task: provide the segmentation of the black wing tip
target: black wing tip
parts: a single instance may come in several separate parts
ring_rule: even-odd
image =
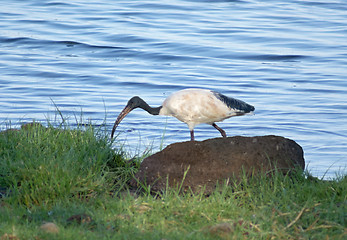
[[[213,91],[211,92],[220,100],[226,104],[229,108],[234,109],[241,112],[245,113],[249,113],[254,111],[255,109],[255,107],[241,100],[236,99],[234,98],[228,97],[220,93]]]
[[[255,111],[255,107],[246,103],[247,104],[249,108],[246,110],[248,110],[247,113]]]

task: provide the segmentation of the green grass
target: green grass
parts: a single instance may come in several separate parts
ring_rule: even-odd
[[[130,164],[124,160],[125,153],[120,150],[114,150],[104,130],[87,125],[79,125],[72,130],[64,124],[58,128],[49,127],[45,128],[35,123],[19,131],[8,131],[0,133],[0,189],[3,195],[0,199],[0,239],[189,239],[345,239],[347,235],[347,176],[341,176],[332,181],[323,181],[311,177],[307,174],[298,173],[292,178],[275,173],[271,179],[261,175],[250,180],[246,178],[240,183],[234,183],[230,186],[222,185],[219,190],[209,196],[187,193],[179,194],[177,189],[169,189],[165,192],[153,196],[149,192],[135,194],[127,189],[127,182],[138,167],[137,162]],[[39,227],[46,222],[53,222],[59,229],[59,233],[47,233]],[[83,214],[82,220],[71,220],[71,216]]]
[[[9,198],[12,203],[22,204],[28,207],[33,205],[52,204],[58,200],[62,200],[76,198],[88,198],[100,194],[107,193],[115,187],[120,188],[119,184],[124,185],[124,175],[132,173],[125,170],[126,165],[120,152],[114,152],[107,141],[106,137],[94,137],[98,134],[92,126],[78,126],[77,129],[71,130],[66,127],[62,127],[59,129],[50,126],[46,128],[37,123],[31,125],[27,125],[20,131],[9,131],[3,132],[0,136],[0,186],[7,189],[10,193]],[[120,168],[122,174],[115,175]]]

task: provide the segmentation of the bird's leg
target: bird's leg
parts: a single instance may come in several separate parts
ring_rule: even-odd
[[[211,125],[215,128],[221,133],[222,137],[226,138],[226,134],[224,130],[219,127],[214,123]]]
[[[194,141],[194,130],[190,130],[191,140],[192,141]]]

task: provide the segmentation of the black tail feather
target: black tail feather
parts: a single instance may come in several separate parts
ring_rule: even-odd
[[[247,113],[251,112],[255,110],[254,106],[250,105],[245,102],[244,101],[229,97],[226,96],[220,93],[213,91],[212,91],[215,96],[220,100],[226,104],[230,109],[234,109],[241,112],[246,113]]]

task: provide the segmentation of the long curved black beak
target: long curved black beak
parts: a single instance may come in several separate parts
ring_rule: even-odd
[[[130,113],[133,109],[132,107],[131,109],[131,107],[127,105],[122,111],[117,118],[113,127],[111,135],[111,141],[113,138],[113,136],[116,129],[119,124],[126,115]]]

